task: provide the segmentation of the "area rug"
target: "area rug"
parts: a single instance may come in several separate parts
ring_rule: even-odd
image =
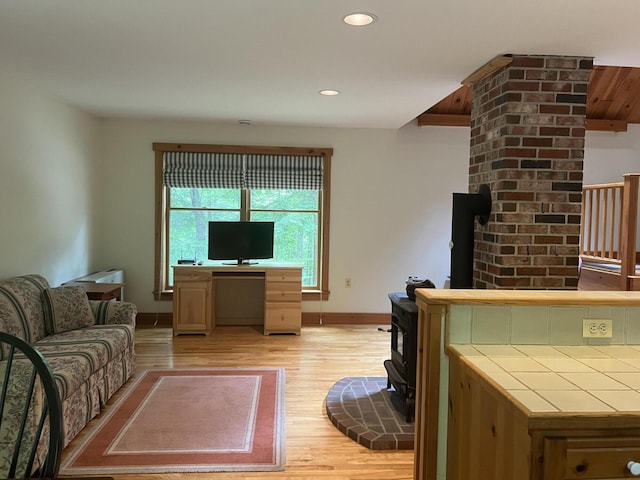
[[[326,412],[332,423],[345,435],[368,448],[374,450],[410,450],[414,448],[414,424],[406,422],[403,406],[396,393],[387,388],[387,377],[345,377],[334,384],[329,391],[326,398]]]
[[[153,473],[258,471],[279,471],[285,468],[285,413],[284,404],[285,390],[284,369],[150,369],[139,372],[115,403],[109,406],[81,442],[70,451],[64,453],[59,474],[64,475],[100,475]]]

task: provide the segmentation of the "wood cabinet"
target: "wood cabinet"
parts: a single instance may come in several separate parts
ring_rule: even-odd
[[[301,326],[301,270],[293,269],[280,269],[266,271],[265,288],[265,301],[264,334],[267,335],[273,333],[290,333],[299,334]]]
[[[627,466],[630,461],[640,461],[640,414],[636,412],[533,412],[528,410],[462,357],[451,356],[449,367],[449,412],[447,454],[447,480],[567,480],[588,479],[595,480],[633,478]]]
[[[181,269],[177,269],[174,273],[173,316],[174,335],[193,333],[203,333],[208,335],[211,330],[211,272]]]
[[[216,313],[223,304],[226,312],[233,311],[239,314],[238,324],[253,325],[256,321],[264,323],[264,334],[283,333],[300,334],[301,327],[302,267],[290,264],[268,264],[234,266],[225,265],[181,266],[174,267],[174,298],[173,321],[174,335],[199,333],[209,335],[216,327]],[[225,298],[216,298],[221,294]],[[245,315],[246,322],[242,323]]]

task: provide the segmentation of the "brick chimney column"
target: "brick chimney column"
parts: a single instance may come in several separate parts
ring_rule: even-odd
[[[470,145],[469,192],[476,193],[481,184],[488,184],[492,192],[492,213],[488,225],[475,227],[474,283],[475,288],[520,289],[576,289],[578,281],[579,235],[582,188],[587,85],[593,62],[591,57],[515,55],[510,63],[473,84]]]

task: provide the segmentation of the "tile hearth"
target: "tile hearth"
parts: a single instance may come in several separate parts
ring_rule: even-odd
[[[395,393],[387,390],[387,377],[345,377],[334,384],[329,391],[326,398],[326,412],[332,423],[343,433],[355,441],[372,450],[409,450],[414,448],[414,424],[405,422],[404,414],[402,410],[402,401],[398,399],[400,411],[393,405]]]

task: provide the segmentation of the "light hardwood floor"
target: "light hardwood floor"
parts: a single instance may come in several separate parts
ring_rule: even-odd
[[[254,472],[142,475],[116,475],[115,480],[161,479],[165,480],[244,479],[365,480],[405,480],[413,478],[413,451],[371,451],[345,436],[332,425],[325,412],[324,400],[328,391],[336,381],[349,376],[387,376],[382,362],[390,356],[390,333],[378,331],[376,325],[332,326],[303,327],[301,336],[263,336],[258,327],[217,327],[210,337],[198,336],[173,337],[171,328],[144,328],[136,330],[136,362],[138,370],[155,367],[285,367],[286,374],[286,470],[282,472]],[[82,437],[82,433],[73,441],[72,446]]]

